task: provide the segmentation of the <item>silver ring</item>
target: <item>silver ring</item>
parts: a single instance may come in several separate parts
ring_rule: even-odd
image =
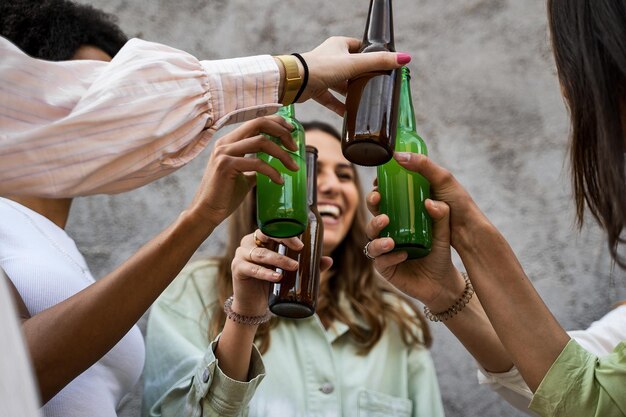
[[[375,257],[371,256],[368,251],[369,243],[370,245],[371,241],[368,241],[365,245],[363,249],[363,252],[366,257],[371,260],[375,260]]]

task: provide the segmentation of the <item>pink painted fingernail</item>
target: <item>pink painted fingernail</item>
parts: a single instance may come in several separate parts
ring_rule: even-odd
[[[411,57],[410,55],[406,53],[400,52],[401,53],[397,53],[397,63],[403,65],[407,64],[411,61]]]
[[[394,158],[399,162],[407,162],[410,160],[411,154],[412,153],[406,152],[395,152],[394,154]]]

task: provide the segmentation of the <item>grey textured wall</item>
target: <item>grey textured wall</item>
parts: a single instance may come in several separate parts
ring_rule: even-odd
[[[610,304],[626,296],[626,282],[623,271],[613,271],[601,232],[592,222],[580,233],[576,232],[566,153],[568,125],[549,47],[544,0],[395,0],[396,49],[412,53],[413,93],[419,129],[428,144],[433,158],[452,170],[511,244],[527,272],[558,319],[568,329],[584,327],[607,311]],[[128,34],[176,46],[204,59],[309,50],[330,35],[362,36],[368,0],[266,0],[260,1],[238,0],[80,0],[118,15],[121,26]],[[173,175],[134,192],[116,196],[101,196],[77,199],[67,230],[74,236],[97,277],[105,275],[174,219],[191,199],[208,156],[208,150],[189,165]],[[473,361],[441,324],[433,326],[436,339],[433,350],[448,416],[521,416],[486,388],[477,386]],[[315,104],[298,105],[297,111],[302,121],[320,117],[341,127],[341,119]],[[224,240],[224,230],[220,229],[201,247],[201,254],[219,254]],[[124,408],[123,416],[138,415],[136,394]],[[371,180],[372,170],[365,173]]]

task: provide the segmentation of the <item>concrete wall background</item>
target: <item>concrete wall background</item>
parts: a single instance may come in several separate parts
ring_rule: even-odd
[[[397,49],[411,53],[412,86],[418,125],[434,159],[452,170],[511,244],[529,276],[560,322],[568,329],[585,327],[608,310],[610,304],[626,297],[625,273],[612,269],[602,232],[590,221],[580,234],[576,231],[566,155],[568,124],[549,47],[544,0],[449,0],[445,1],[395,0],[394,5]],[[369,1],[221,0],[80,0],[117,15],[125,33],[178,47],[206,60],[266,53],[274,54],[310,50],[331,34],[361,37]],[[85,255],[96,277],[104,276],[159,231],[168,225],[192,198],[209,154],[207,150],[188,166],[170,176],[134,192],[116,196],[99,196],[76,199],[68,229]],[[436,340],[432,352],[437,365],[447,416],[521,416],[486,388],[477,386],[473,360],[442,325],[433,325]],[[296,107],[301,120],[321,118],[341,127],[341,119],[318,105],[309,103]],[[226,236],[222,227],[201,248],[198,255],[219,254]],[[124,406],[122,416],[138,415],[139,388]],[[365,173],[368,185],[375,172],[368,169]]]

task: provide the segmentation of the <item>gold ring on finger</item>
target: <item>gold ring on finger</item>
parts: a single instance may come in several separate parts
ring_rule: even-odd
[[[252,262],[253,258],[252,257],[253,251],[257,249],[258,247],[256,246],[254,247],[252,247],[249,252],[249,258]]]
[[[257,237],[257,233],[258,229],[256,230],[255,230],[253,234],[254,242],[257,247],[264,247],[264,242],[263,242]]]

